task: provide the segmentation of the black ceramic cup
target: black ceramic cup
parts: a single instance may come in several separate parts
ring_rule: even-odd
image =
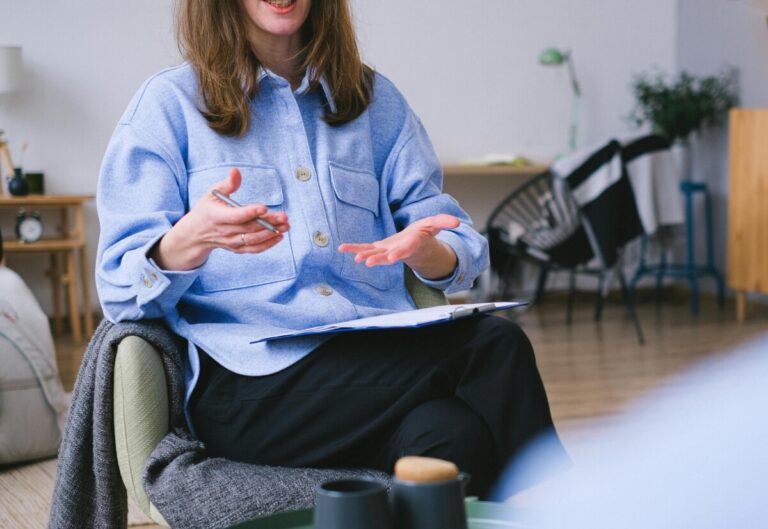
[[[369,480],[340,480],[323,483],[317,490],[314,518],[314,529],[393,529],[386,487],[383,483]]]
[[[40,172],[29,172],[25,174],[28,185],[30,194],[44,194],[44,173]]]
[[[455,479],[432,482],[416,482],[393,479],[392,486],[392,506],[394,522],[397,529],[467,529],[467,520],[464,500],[466,484],[469,480],[469,476],[463,472]]]

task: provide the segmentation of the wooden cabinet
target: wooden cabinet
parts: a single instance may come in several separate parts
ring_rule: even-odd
[[[768,149],[765,142],[768,137],[768,109],[733,109],[730,114],[728,228],[728,285],[737,291],[737,317],[740,322],[746,317],[746,292],[768,293]]]
[[[83,329],[85,339],[90,339],[93,332],[93,317],[90,305],[90,295],[91,273],[88,269],[83,204],[94,199],[93,195],[30,195],[19,197],[0,194],[0,207],[16,211],[22,208],[31,209],[51,209],[57,211],[59,216],[59,229],[56,235],[27,243],[14,240],[4,240],[4,250],[10,256],[16,254],[48,254],[50,259],[49,277],[51,276],[54,313],[54,331],[61,333],[61,288],[65,287],[68,300],[69,316],[74,340],[80,342],[83,337]],[[82,296],[82,310],[84,318],[84,329],[81,328],[80,306],[78,292],[78,275]]]

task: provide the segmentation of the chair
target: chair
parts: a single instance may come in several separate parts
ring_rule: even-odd
[[[169,405],[167,384],[162,362],[159,355],[151,345],[137,336],[129,336],[121,341],[118,347],[114,372],[114,422],[117,459],[121,477],[129,495],[148,516],[158,524],[169,526],[151,502],[142,486],[142,474],[150,455],[169,430]],[[420,282],[410,270],[406,269],[405,282],[417,307],[421,308],[448,303],[443,293]],[[275,481],[279,482],[281,477],[279,470],[275,468]]]
[[[549,271],[563,268],[571,269],[590,260],[593,256],[587,237],[580,223],[578,208],[564,187],[564,182],[548,171],[536,176],[516,189],[497,206],[490,215],[485,231],[488,238],[491,267],[500,285],[496,292],[503,298],[510,292],[509,280],[515,266],[520,258],[528,258],[541,265],[534,298],[534,302],[541,299]]]
[[[570,273],[566,323],[571,324],[576,274],[589,274],[598,276],[598,296],[594,316],[597,321],[601,318],[603,305],[614,277],[618,278],[623,292],[626,309],[635,327],[640,344],[644,343],[644,336],[631,299],[621,265],[623,245],[643,232],[634,205],[631,186],[621,163],[621,144],[612,140],[596,150],[570,157],[554,165],[552,170],[538,175],[515,190],[496,207],[489,218],[486,228],[490,248],[491,266],[502,287],[498,290],[503,297],[508,293],[510,272],[521,258],[532,260],[541,266],[533,301],[539,301],[543,294],[550,271],[566,270]]]

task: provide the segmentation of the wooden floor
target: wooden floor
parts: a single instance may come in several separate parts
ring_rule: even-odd
[[[593,304],[586,303],[577,307],[571,326],[565,325],[565,303],[553,301],[523,314],[519,320],[532,342],[549,397],[553,415],[557,423],[566,423],[619,412],[629,400],[649,390],[687,366],[712,355],[726,354],[737,346],[768,332],[768,306],[752,305],[748,319],[742,324],[736,323],[734,307],[718,308],[713,299],[704,299],[699,316],[691,315],[686,298],[658,306],[651,302],[638,307],[639,318],[646,337],[646,345],[639,345],[634,328],[621,303],[607,305],[602,323],[593,321]]]
[[[656,307],[653,303],[641,303],[637,309],[648,341],[644,346],[638,345],[635,333],[620,304],[607,304],[601,323],[592,320],[592,303],[577,305],[572,325],[565,325],[565,304],[554,299],[517,316],[536,349],[539,366],[549,395],[552,412],[561,437],[572,455],[598,435],[600,431],[589,424],[599,417],[603,425],[618,416],[630,401],[654,388],[688,366],[713,355],[725,354],[736,346],[768,332],[768,306],[753,306],[745,324],[736,324],[733,307],[721,309],[705,299],[699,317],[692,316],[683,298]],[[39,463],[0,469],[0,528],[45,528],[55,468],[55,459]],[[56,339],[61,373],[67,388],[71,389],[84,345],[73,343],[67,336]],[[132,508],[130,521],[132,526],[146,524],[147,520]]]

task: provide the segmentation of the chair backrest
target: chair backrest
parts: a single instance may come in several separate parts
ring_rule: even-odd
[[[628,242],[644,232],[637,209],[635,197],[623,160],[621,144],[615,140],[611,140],[596,148],[572,154],[560,160],[553,165],[553,170],[565,181],[579,210],[583,226],[587,234],[594,254],[604,268],[612,267],[617,261],[620,249]]]
[[[417,308],[425,308],[433,306],[448,304],[448,301],[443,291],[436,289],[425,284],[418,279],[410,268],[405,267],[405,281],[406,287],[410,294]]]
[[[636,138],[621,146],[621,152],[623,163],[626,165],[631,163],[638,158],[662,151],[668,151],[672,146],[670,140],[666,137],[655,134],[651,134]]]
[[[116,455],[121,477],[129,497],[154,521],[164,526],[168,525],[152,503],[143,488],[143,471],[149,456],[169,430],[169,411],[168,386],[161,358],[152,345],[137,336],[126,336],[118,346],[115,361],[113,395],[113,415],[115,435]]]
[[[593,256],[582,228],[578,208],[571,195],[566,182],[559,178],[549,170],[536,176],[516,189],[501,202],[490,215],[486,228],[492,255],[492,266],[494,255],[499,255],[499,248],[511,248],[513,253],[527,255],[538,260],[569,266],[588,261]]]
[[[672,145],[667,138],[657,135],[646,135],[627,142],[623,145],[621,151],[622,159],[634,192],[638,212],[645,235],[655,235],[660,227],[680,225],[685,222],[682,197],[679,191],[680,171],[672,151]]]

